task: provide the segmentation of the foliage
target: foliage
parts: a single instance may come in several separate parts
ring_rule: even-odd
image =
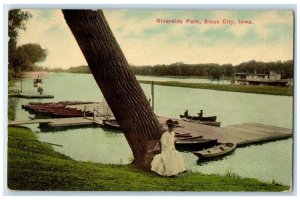
[[[12,61],[13,66],[18,67],[23,71],[25,70],[30,71],[34,69],[35,64],[41,62],[45,60],[47,55],[47,51],[46,49],[42,49],[40,45],[38,44],[30,43],[28,44],[22,45],[17,48],[16,52],[15,57]]]
[[[257,62],[253,60],[252,60],[248,62],[244,62],[236,66],[236,67],[235,71],[238,72],[256,73],[261,74],[265,74],[269,72],[269,71],[273,71],[282,74],[282,78],[293,78],[293,69],[294,65],[293,64],[293,60],[289,60],[284,62],[279,61],[273,62],[263,63],[265,62]]]
[[[74,73],[91,73],[91,72],[88,66],[86,65],[83,65],[75,67],[70,67],[67,71],[67,72]]]
[[[211,175],[205,175],[198,173],[187,173],[180,176],[168,178],[159,176],[151,172],[146,172],[136,168],[131,165],[108,165],[85,162],[74,161],[68,157],[54,151],[50,145],[35,141],[37,137],[30,129],[24,128],[8,127],[8,187],[13,190],[32,190],[36,191],[43,190],[82,191],[280,191],[289,190],[289,186],[276,185],[269,183],[263,183],[256,180],[247,178],[243,179],[241,178]]]
[[[141,66],[132,66],[132,70],[133,70],[135,74],[141,75],[160,76],[208,76],[214,79],[219,79],[223,76],[228,77],[232,77],[234,73],[239,72],[255,73],[253,72],[262,73],[269,73],[270,71],[274,71],[282,74],[282,78],[293,78],[293,61],[291,60],[283,62],[279,61],[275,62],[267,62],[269,63],[261,62],[257,62],[253,60],[248,62],[244,62],[238,65],[234,66],[231,64],[226,64],[222,65],[216,64],[192,64],[176,63],[168,65]]]
[[[25,30],[26,28],[25,22],[29,20],[32,16],[31,13],[23,11],[19,9],[14,9],[9,11],[9,17],[8,15],[9,20],[8,25],[8,32],[9,40],[8,44],[9,52],[8,56],[10,57],[8,58],[9,64],[9,69],[15,69],[15,67],[13,64],[13,60],[15,60],[16,53],[17,47],[17,41],[19,34],[19,30]]]
[[[17,48],[18,52],[26,57],[29,62],[33,64],[44,61],[45,60],[47,55],[47,52],[44,48],[43,50],[39,44],[30,43],[28,44],[22,45]]]
[[[293,96],[293,87],[287,87],[269,86],[265,86],[245,85],[233,85],[221,84],[199,83],[185,83],[173,81],[154,81],[154,84],[159,85],[171,86],[178,87],[184,87],[191,88],[206,89],[224,91],[236,92],[255,93],[259,94],[278,95],[289,96]],[[142,83],[151,84],[151,81],[141,80],[138,82]]]
[[[293,78],[293,60],[282,62],[281,61],[264,63],[265,62],[257,62],[253,60],[248,62],[244,62],[238,65],[234,66],[231,64],[226,64],[222,65],[216,64],[185,64],[181,62],[170,64],[171,65],[137,66],[131,65],[131,68],[136,75],[157,76],[197,76],[210,78],[215,80],[219,80],[223,77],[231,78],[236,72],[253,73],[268,73],[272,71],[282,74],[282,78]],[[90,73],[89,66],[85,65],[75,67],[71,67],[65,72],[78,73]]]
[[[27,10],[26,12],[19,9],[14,9],[9,11],[9,22],[8,24],[9,32],[8,32],[10,39],[17,40],[18,36],[18,30],[25,30],[26,28],[25,23],[28,19],[32,17],[31,12],[30,14]]]

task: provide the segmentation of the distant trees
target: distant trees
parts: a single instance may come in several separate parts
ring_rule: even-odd
[[[40,44],[27,44],[20,46],[17,45],[19,34],[19,30],[26,30],[26,22],[33,16],[28,11],[24,11],[19,9],[14,9],[9,11],[8,32],[9,37],[8,46],[8,68],[10,73],[15,75],[21,70],[34,70],[36,66],[34,65],[45,60],[47,55],[47,50],[41,48]]]
[[[91,72],[88,66],[86,65],[83,65],[75,67],[70,67],[67,71],[67,72],[74,73],[91,73]]]
[[[199,76],[213,79],[218,80],[224,77],[231,78],[236,72],[245,73],[269,73],[270,71],[274,71],[281,74],[283,78],[293,78],[293,66],[294,68],[293,60],[289,60],[284,62],[279,61],[275,62],[258,62],[251,60],[252,61],[242,63],[238,65],[234,66],[231,64],[225,64],[221,65],[217,64],[192,64],[176,63],[168,65],[159,65],[149,66],[151,65],[143,66],[135,66],[131,65],[131,69],[133,70],[136,75],[157,76]],[[71,67],[65,72],[78,73],[90,73],[89,67],[86,65],[75,67]]]
[[[198,76],[207,77],[213,79],[219,79],[224,76],[227,77],[232,77],[234,73],[238,72],[249,73],[269,73],[270,71],[274,71],[278,73],[281,73],[283,78],[293,78],[293,66],[294,68],[293,60],[283,62],[279,61],[275,62],[258,62],[254,60],[250,60],[252,61],[242,63],[238,65],[234,66],[231,64],[226,64],[222,65],[216,64],[192,64],[176,63],[168,65],[141,66],[132,66],[134,73],[138,75],[167,76]]]

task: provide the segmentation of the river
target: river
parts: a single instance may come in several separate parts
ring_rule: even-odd
[[[204,109],[204,115],[217,115],[218,121],[222,121],[222,126],[250,122],[260,123],[288,128],[292,128],[293,114],[293,98],[286,96],[265,95],[198,89],[193,89],[176,87],[162,86],[155,85],[155,113],[159,115],[177,118],[188,108],[190,115],[195,115],[200,109]],[[274,182],[290,185],[292,180],[292,165],[293,153],[292,148],[293,142],[292,138],[283,140],[239,148],[232,154],[220,160],[205,162],[200,162],[196,156],[189,152],[181,152],[184,157],[187,168],[193,172],[199,172],[207,174],[218,174],[223,175],[228,173],[235,174],[241,177],[253,178],[267,182]],[[57,151],[69,156],[75,160],[117,164],[127,164],[131,162],[133,158],[131,150],[123,134],[119,132],[98,128],[83,128],[60,131],[42,132],[38,129],[36,125],[28,125],[38,136],[39,140],[52,143],[63,145],[63,147],[52,147]],[[19,99],[13,99],[14,103],[17,105],[16,120],[28,119],[28,113],[21,109],[21,104],[26,104],[31,101],[42,102],[71,100],[88,101],[102,101],[103,97],[91,74],[81,74],[53,73],[44,78],[44,93],[55,95],[54,99],[35,100]],[[33,85],[33,79],[24,79],[22,85],[24,93],[37,93]],[[151,86],[147,84],[141,84],[142,87],[147,97],[151,99]],[[186,82],[195,81],[186,79]],[[138,77],[139,80],[143,79],[143,77]],[[150,81],[150,76],[146,78]],[[15,87],[20,87],[19,83]],[[170,78],[165,78],[169,81]],[[153,80],[157,79],[155,76]]]

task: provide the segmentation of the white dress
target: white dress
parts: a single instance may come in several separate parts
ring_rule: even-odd
[[[174,132],[172,132],[166,131],[161,137],[160,141],[161,143],[161,153],[156,155],[153,160],[151,164],[151,170],[162,176],[172,176],[177,174],[186,170],[183,157],[180,154],[175,148],[175,144],[174,143],[175,141]]]

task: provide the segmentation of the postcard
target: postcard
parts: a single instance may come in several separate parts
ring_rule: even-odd
[[[8,76],[7,187],[9,191],[106,191],[153,192],[162,191],[217,192],[293,192],[293,156],[294,22],[294,11],[285,9],[226,9],[176,9],[172,10],[154,9],[52,9],[48,8],[22,9],[13,8],[8,11]]]

